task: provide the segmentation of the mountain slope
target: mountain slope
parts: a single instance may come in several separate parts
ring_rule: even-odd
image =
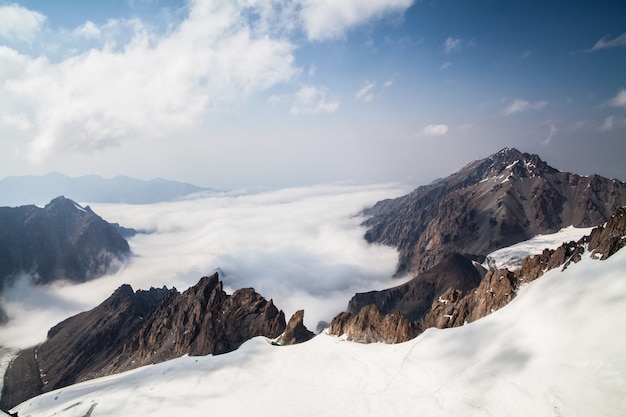
[[[35,348],[22,351],[6,373],[0,406],[9,408],[35,395],[83,381],[186,355],[198,355],[219,354],[233,351],[250,338],[261,335],[276,339],[285,329],[285,314],[251,288],[240,289],[229,295],[223,291],[223,285],[216,274],[204,278],[182,293],[164,288],[133,292],[129,285],[122,285],[105,301],[93,309],[69,318],[50,329],[47,340]],[[36,369],[40,371],[25,373],[24,369]]]
[[[107,179],[94,175],[71,177],[57,173],[50,173],[42,176],[11,176],[0,180],[0,206],[14,206],[28,204],[42,204],[59,195],[71,196],[74,200],[93,203],[117,203],[144,204],[174,200],[190,194],[210,190],[210,189],[196,186],[191,184],[167,180],[159,178],[148,181],[122,176]]]
[[[589,227],[603,224],[617,208],[626,204],[626,183],[597,176],[585,177],[553,169],[537,156],[507,148],[489,157],[471,163],[456,173],[434,184],[420,187],[408,195],[395,199],[382,201],[364,212],[371,217],[363,223],[369,228],[365,236],[366,240],[397,247],[400,253],[397,272],[418,274],[434,266],[450,253],[468,254],[471,258],[480,259],[492,251],[526,240],[538,234],[553,233],[566,226]]]
[[[364,345],[323,334],[306,343],[285,348],[273,346],[263,338],[253,339],[234,352],[225,355],[181,358],[129,372],[76,385],[31,399],[14,409],[21,416],[84,416],[139,415],[163,416],[200,414],[208,410],[221,416],[341,416],[427,415],[432,416],[544,416],[569,415],[618,417],[624,415],[626,392],[622,379],[626,372],[626,337],[626,302],[626,252],[622,250],[606,261],[595,261],[587,258],[563,271],[553,270],[524,288],[519,296],[504,308],[479,321],[453,329],[431,329],[409,342],[394,345],[378,344]]]
[[[130,255],[130,249],[126,240],[120,235],[118,228],[102,219],[88,207],[81,207],[73,201],[63,197],[57,197],[41,209],[33,205],[13,208],[0,207],[0,289],[19,273],[28,273],[33,275],[33,281],[38,284],[44,284],[60,279],[81,282],[103,275]]]
[[[469,259],[457,254],[448,257],[434,267],[397,287],[355,295],[350,301],[347,313],[342,313],[332,320],[330,328],[331,334],[347,336],[349,340],[371,342],[385,341],[402,342],[410,339],[429,327],[445,328],[461,326],[469,322],[473,322],[501,308],[514,299],[521,286],[535,280],[549,270],[579,262],[587,249],[591,257],[605,260],[626,245],[626,207],[620,207],[605,225],[594,228],[588,236],[584,236],[577,242],[567,242],[555,249],[545,249],[539,254],[524,258],[520,268],[512,271],[505,268],[490,270],[485,274],[479,274],[480,267],[473,264]],[[371,315],[373,306],[381,313]],[[389,319],[396,323],[395,327],[389,325]]]

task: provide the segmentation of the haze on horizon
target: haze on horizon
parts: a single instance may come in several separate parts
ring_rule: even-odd
[[[0,0],[0,179],[10,175],[43,174],[54,171],[73,176],[96,174],[109,178],[121,174],[146,179],[161,177],[219,188],[300,186],[324,182],[349,181],[364,183],[391,181],[420,185],[453,172],[469,162],[510,146],[539,155],[555,168],[585,175],[594,173],[626,181],[626,4],[617,0],[569,4],[535,1],[526,2],[375,0],[370,1],[256,0],[116,0],[104,2]]]

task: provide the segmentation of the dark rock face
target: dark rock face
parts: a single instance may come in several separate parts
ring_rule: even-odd
[[[351,301],[347,313],[342,313],[332,320],[329,332],[336,335],[347,335],[348,339],[366,343],[382,341],[388,343],[402,342],[411,339],[428,327],[446,328],[459,326],[483,317],[503,307],[514,298],[520,285],[533,281],[549,270],[560,267],[567,268],[571,263],[580,261],[587,248],[595,259],[606,259],[626,245],[626,208],[621,206],[605,225],[593,229],[590,235],[582,238],[577,242],[568,242],[555,249],[546,249],[540,254],[525,258],[520,269],[515,271],[504,269],[488,271],[481,279],[472,278],[464,280],[461,260],[448,257],[438,265],[403,285],[386,290],[356,295]],[[442,274],[444,270],[457,272],[456,279],[450,279],[454,274]],[[430,277],[431,281],[426,284],[423,277]],[[427,300],[431,303],[424,307]]]
[[[284,313],[276,308],[272,301],[267,301],[251,288],[239,289],[229,296],[224,292],[222,283],[218,278],[218,274],[202,278],[199,283],[182,293],[172,289],[155,307],[153,312],[145,319],[141,329],[128,339],[123,348],[124,352],[113,366],[112,371],[126,370],[149,363],[160,362],[187,354],[194,355],[221,354],[237,349],[242,343],[256,336],[277,337],[285,330],[285,320]]]
[[[35,206],[25,206],[14,208],[0,206],[0,289],[21,272],[33,273],[35,283],[44,284],[59,279],[83,282],[106,273],[130,255],[129,245],[116,228],[97,215],[88,207],[83,208],[71,200],[59,196],[41,209]]]
[[[34,352],[24,356],[25,367],[11,366],[7,372],[0,407],[8,409],[35,395],[83,381],[135,368],[146,364],[160,362],[187,354],[193,355],[219,354],[237,349],[242,343],[255,336],[278,337],[285,329],[285,314],[251,288],[240,289],[229,295],[224,292],[222,283],[215,274],[201,279],[199,283],[182,293],[164,288],[133,292],[129,285],[123,285],[110,297],[94,309],[69,318],[50,329],[47,341],[34,348]],[[39,371],[26,374],[19,369],[36,369]]]
[[[382,313],[386,314],[398,312],[403,313],[409,321],[419,321],[430,308],[434,300],[452,287],[460,291],[463,295],[478,285],[486,271],[481,267],[476,265],[466,257],[456,253],[448,256],[440,263],[434,267],[404,284],[386,290],[363,293],[357,293],[350,301],[348,307],[348,313],[357,314],[364,307],[371,304],[376,304]]]
[[[292,345],[304,342],[309,340],[315,336],[313,332],[309,331],[303,323],[304,310],[298,310],[291,317],[283,334],[277,339],[276,344],[281,345]]]
[[[29,362],[29,368],[37,369],[38,372],[22,373],[23,366],[16,367],[14,362],[5,375],[5,383],[0,404],[3,409],[8,409],[35,395],[89,379],[105,375],[101,370],[115,360],[121,354],[124,343],[141,328],[144,317],[156,302],[166,295],[167,289],[153,289],[135,293],[129,285],[123,285],[101,304],[90,311],[84,312],[63,321],[49,330],[47,341],[37,347],[21,352],[18,357],[25,355],[22,361]],[[23,390],[19,387],[32,387]]]
[[[364,224],[370,228],[364,237],[370,242],[376,242],[398,247],[400,254],[398,273],[410,272],[416,274],[426,271],[441,261],[446,255],[456,252],[479,258],[495,250],[527,239],[538,234],[553,233],[566,226],[587,227],[602,225],[617,208],[626,205],[626,183],[597,176],[584,177],[571,173],[561,172],[549,166],[537,156],[507,148],[485,159],[473,162],[454,174],[436,183],[420,187],[408,195],[392,200],[383,200],[364,213],[371,216]]]

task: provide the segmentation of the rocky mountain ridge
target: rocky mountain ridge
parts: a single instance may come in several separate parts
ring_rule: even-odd
[[[21,273],[32,274],[34,284],[44,284],[60,279],[78,282],[83,282],[103,275],[121,264],[131,254],[129,244],[120,234],[118,227],[107,222],[91,210],[90,206],[84,207],[65,197],[57,197],[42,208],[33,205],[16,207],[0,207],[0,290],[7,285]]]
[[[395,199],[381,201],[363,213],[371,217],[363,223],[369,228],[365,235],[365,240],[397,247],[399,251],[398,274],[418,274],[433,267],[451,253],[460,253],[479,261],[490,252],[528,239],[535,235],[553,233],[566,226],[589,227],[602,225],[617,208],[626,205],[626,183],[594,175],[586,177],[553,169],[536,155],[527,154],[511,148],[506,148],[484,159],[472,162],[457,172],[435,183],[417,188],[412,193]]]
[[[122,285],[105,301],[93,309],[69,318],[50,329],[47,340],[38,346],[20,352],[7,371],[0,404],[0,409],[8,409],[33,396],[79,382],[128,370],[148,364],[161,362],[187,354],[192,355],[222,354],[237,349],[242,343],[258,335],[274,339],[282,335],[278,344],[294,344],[308,339],[313,336],[302,323],[303,311],[296,312],[286,328],[284,313],[251,288],[240,289],[229,295],[223,289],[223,285],[216,273],[209,277],[204,277],[195,285],[181,293],[174,289],[161,288],[134,292],[129,285]]]
[[[401,342],[409,340],[429,327],[446,328],[459,326],[483,317],[501,308],[514,298],[520,286],[536,279],[549,270],[560,267],[567,268],[571,263],[580,261],[584,253],[589,252],[593,259],[605,260],[626,245],[626,207],[620,207],[610,218],[605,225],[594,228],[590,234],[575,242],[566,242],[556,249],[546,249],[540,254],[525,258],[520,269],[511,272],[507,268],[487,271],[476,286],[468,290],[468,282],[462,282],[461,286],[450,285],[443,291],[431,291],[426,298],[420,293],[418,298],[419,308],[407,308],[413,301],[410,290],[416,288],[423,288],[424,282],[433,279],[428,283],[431,288],[436,287],[436,281],[441,275],[440,271],[454,262],[463,263],[461,254],[449,257],[440,264],[403,285],[386,290],[356,295],[350,302],[348,312],[342,313],[333,319],[329,328],[330,333],[336,335],[345,335],[348,340],[363,342]],[[424,309],[423,304],[428,300],[432,301],[429,308]],[[365,304],[371,300],[373,304]],[[466,262],[472,263],[466,257]]]

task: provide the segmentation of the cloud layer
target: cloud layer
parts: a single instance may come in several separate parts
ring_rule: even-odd
[[[30,162],[39,163],[55,153],[94,153],[132,141],[152,141],[201,126],[212,109],[235,108],[254,94],[291,81],[304,71],[296,64],[295,51],[304,34],[306,39],[316,41],[340,37],[348,30],[367,21],[402,12],[412,4],[412,0],[370,0],[366,2],[347,0],[328,2],[301,0],[264,2],[240,0],[211,2],[191,1],[186,5],[184,18],[164,28],[156,28],[138,19],[112,19],[100,25],[88,20],[74,29],[58,32],[71,45],[90,45],[94,47],[66,51],[55,59],[44,54],[36,58],[0,45],[0,91],[4,98],[0,102],[0,128],[18,134],[28,145],[20,148]],[[30,43],[40,35],[47,16],[16,5],[0,6],[0,38]],[[318,85],[304,85],[293,94],[295,101],[291,109],[292,114],[330,113],[338,110],[339,100],[329,96],[325,87]]]
[[[125,268],[113,275],[80,285],[58,285],[46,287],[32,287],[26,277],[6,293],[4,305],[12,320],[0,333],[0,345],[27,346],[41,341],[50,327],[69,315],[91,308],[101,302],[123,283],[129,283],[136,289],[166,286],[183,290],[197,282],[201,276],[219,271],[229,292],[242,287],[253,287],[266,298],[270,298],[289,316],[304,307],[307,326],[315,331],[318,321],[329,320],[346,307],[354,292],[385,288],[400,283],[392,278],[397,260],[397,253],[393,248],[367,244],[363,237],[361,210],[381,199],[400,195],[408,191],[388,184],[375,186],[332,185],[293,189],[250,195],[225,196],[151,205],[91,205],[95,212],[108,220],[151,233],[137,235],[129,242],[135,256]]]

